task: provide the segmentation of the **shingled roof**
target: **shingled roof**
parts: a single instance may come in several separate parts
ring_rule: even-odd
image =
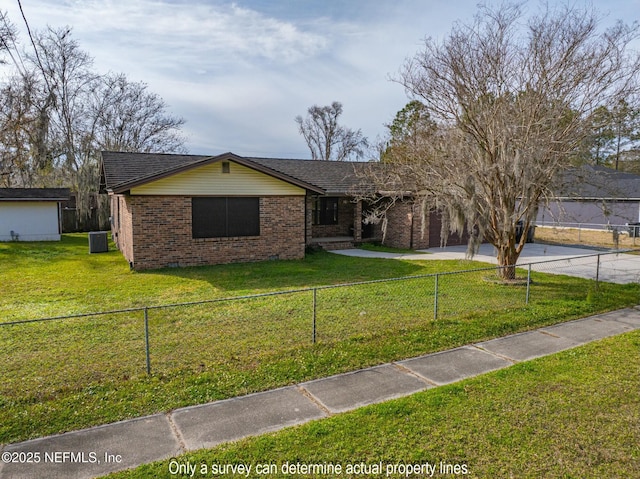
[[[154,153],[108,152],[104,151],[102,155],[101,189],[112,190],[119,188],[120,185],[126,185],[132,182],[162,173],[164,171],[169,171],[207,159],[210,156],[194,155],[164,154]]]
[[[640,200],[640,176],[630,173],[616,170],[601,166],[585,165],[565,172],[562,184],[558,189],[557,196],[561,199],[569,199],[582,200],[591,199],[625,201],[631,200],[635,201]]]
[[[0,188],[0,201],[64,201],[69,200],[70,194],[69,188]]]
[[[250,158],[251,161],[264,166],[270,169],[296,178],[319,187],[328,195],[341,195],[348,194],[358,187],[362,186],[363,180],[357,176],[356,172],[363,167],[366,163],[343,162],[312,160],[288,159],[262,158]]]
[[[355,172],[365,165],[361,163],[317,161],[310,160],[243,157],[230,153],[213,156],[144,153],[102,152],[102,167],[101,190],[119,193],[129,190],[130,188],[214,162],[227,160],[234,161],[319,194],[336,195],[348,194],[364,183]]]

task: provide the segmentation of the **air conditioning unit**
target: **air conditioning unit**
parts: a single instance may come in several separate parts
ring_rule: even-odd
[[[95,253],[108,252],[108,247],[107,232],[89,232],[89,253]]]

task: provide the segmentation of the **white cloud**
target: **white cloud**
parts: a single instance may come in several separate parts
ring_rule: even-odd
[[[264,16],[258,12],[232,4],[213,4],[202,2],[185,2],[173,3],[155,0],[124,0],[63,2],[54,6],[49,2],[41,0],[32,13],[52,24],[72,24],[76,34],[82,37],[102,42],[106,47],[128,53],[152,51],[157,52],[146,59],[154,62],[160,57],[169,58],[178,63],[189,60],[205,63],[234,62],[253,59],[264,59],[272,62],[288,64],[313,55],[327,47],[328,41],[320,33],[303,31],[292,23]]]
[[[22,4],[32,28],[72,26],[74,38],[94,58],[96,70],[122,72],[134,81],[143,81],[166,101],[172,114],[186,118],[185,132],[189,138],[188,148],[194,153],[215,153],[223,151],[269,156],[308,156],[306,145],[298,133],[293,119],[313,104],[324,105],[336,100],[344,104],[343,125],[359,129],[371,139],[385,132],[382,124],[390,122],[408,100],[401,86],[389,81],[388,77],[396,73],[405,59],[419,51],[425,36],[443,37],[456,19],[470,20],[476,9],[477,0],[396,0],[392,1],[348,0],[236,0],[236,4],[226,0],[30,0]],[[631,22],[634,1],[593,0],[614,16]],[[16,2],[5,2],[10,18],[21,27],[22,22]]]

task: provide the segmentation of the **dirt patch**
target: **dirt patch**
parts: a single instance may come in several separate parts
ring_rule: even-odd
[[[554,244],[562,244],[585,245],[598,246],[610,248],[635,248],[640,247],[640,238],[630,237],[626,231],[619,233],[617,246],[614,240],[614,235],[612,231],[571,228],[553,227],[542,227],[538,226],[535,231],[535,238],[537,241]]]

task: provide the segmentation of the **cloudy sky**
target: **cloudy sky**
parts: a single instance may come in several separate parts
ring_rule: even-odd
[[[185,118],[184,131],[189,152],[195,154],[215,154],[228,151],[243,155],[301,158],[309,158],[309,151],[294,122],[296,115],[304,116],[309,106],[341,101],[344,108],[341,124],[362,131],[371,141],[385,133],[385,126],[408,101],[403,88],[392,80],[405,60],[420,49],[425,37],[443,38],[456,20],[471,21],[479,0],[237,0],[233,2],[224,0],[22,0],[22,5],[32,30],[71,25],[74,38],[94,59],[96,71],[125,73],[131,81],[143,81],[168,104],[170,113]],[[640,20],[640,0],[592,0],[592,4],[606,16],[605,24],[620,19],[630,22]],[[24,28],[16,0],[4,0],[0,6],[17,26]],[[538,3],[530,2],[530,9],[535,10]],[[23,44],[27,37],[21,30]]]

